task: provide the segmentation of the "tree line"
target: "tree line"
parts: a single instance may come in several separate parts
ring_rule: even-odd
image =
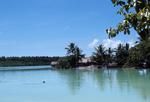
[[[123,68],[121,67],[127,68],[128,66],[128,68],[132,67],[141,68],[145,67],[146,68],[150,67],[150,43],[144,42],[146,43],[141,43],[140,41],[140,43],[134,46],[135,47],[130,47],[130,45],[128,43],[124,44],[118,44],[117,48],[105,48],[103,44],[98,45],[100,46],[95,47],[95,50],[90,58],[91,58],[91,61],[89,65],[97,65],[101,67],[113,67],[109,64],[114,64],[115,62],[115,67]],[[71,68],[75,68],[80,66],[80,63],[85,56],[85,54],[83,54],[81,49],[74,43],[70,43],[66,49],[67,51],[66,57],[60,58],[56,67],[59,68],[64,68],[66,69]]]
[[[8,57],[2,56],[4,57],[0,57],[0,65],[1,67],[14,66],[29,66],[44,65],[51,65],[49,64],[53,61],[57,61],[59,58],[60,57],[55,57],[41,56],[32,57],[32,56],[17,57]]]

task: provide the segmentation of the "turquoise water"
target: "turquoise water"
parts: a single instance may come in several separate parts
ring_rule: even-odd
[[[52,70],[44,69],[42,70],[28,70],[20,71],[22,70],[10,71],[0,71],[0,102],[150,102],[150,71],[148,70],[118,70],[114,69],[110,70],[59,70]],[[45,81],[45,83],[42,82]]]

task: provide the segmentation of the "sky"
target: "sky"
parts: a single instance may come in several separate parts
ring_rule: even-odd
[[[117,15],[117,9],[112,5],[111,0],[0,0],[0,56],[63,56],[67,53],[64,48],[71,42],[76,43],[83,51],[87,56],[90,56],[94,50],[95,46],[102,43],[107,47],[116,47],[117,44],[121,42],[122,43],[128,42],[132,44],[136,41],[138,36],[134,30],[131,35],[127,35],[125,36],[122,34],[113,39],[108,39],[108,35],[106,33],[106,29],[110,27],[116,26],[116,24],[122,20],[121,16]]]

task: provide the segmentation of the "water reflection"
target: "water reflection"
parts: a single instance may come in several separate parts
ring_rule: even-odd
[[[127,93],[133,92],[133,91],[143,98],[145,100],[150,100],[150,71],[148,70],[137,70],[131,69],[107,70],[102,69],[100,70],[90,71],[72,70],[61,70],[57,71],[61,77],[63,79],[61,80],[66,80],[66,85],[67,83],[68,87],[73,94],[75,94],[79,92],[82,87],[82,85],[84,85],[83,87],[87,86],[84,84],[88,84],[91,82],[93,83],[93,87],[95,87],[94,84],[97,86],[100,92],[104,92],[107,90],[111,91],[111,90],[122,93],[126,92]],[[88,82],[89,80],[89,83],[86,83],[86,81]]]
[[[48,101],[57,102],[84,102],[82,101],[89,102],[93,102],[91,101],[98,102],[99,102],[100,99],[102,102],[150,102],[150,70],[145,70],[123,69],[111,69],[105,70],[107,69],[93,70],[77,70],[73,69],[75,70],[40,70],[34,71],[36,70],[24,71],[0,71],[0,92],[3,94],[0,94],[0,102],[9,102],[11,101],[9,100],[14,100],[10,102],[18,102],[24,100],[24,102],[50,102]],[[44,85],[42,82],[44,79],[46,82]],[[8,96],[9,94],[9,98],[7,98]]]
[[[67,86],[68,84],[68,87],[72,93],[72,94],[76,94],[76,92],[81,88],[83,81],[84,83],[83,77],[84,79],[83,75],[83,71],[75,70],[60,70],[56,72],[60,73],[58,74],[62,76],[60,78],[64,81],[65,79]]]
[[[141,97],[146,100],[149,99],[150,99],[150,74],[149,70],[119,70],[117,73],[116,77],[118,82],[118,84],[121,88],[122,89],[128,88],[128,90],[134,89],[134,90],[141,95],[139,96],[143,96]]]

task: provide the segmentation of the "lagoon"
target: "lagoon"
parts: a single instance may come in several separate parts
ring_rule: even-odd
[[[124,69],[112,69],[82,70],[74,70],[76,69],[68,70],[60,70],[45,69],[41,70],[1,70],[0,73],[0,102],[150,102],[150,70],[146,70]],[[42,82],[45,81],[45,83]]]

